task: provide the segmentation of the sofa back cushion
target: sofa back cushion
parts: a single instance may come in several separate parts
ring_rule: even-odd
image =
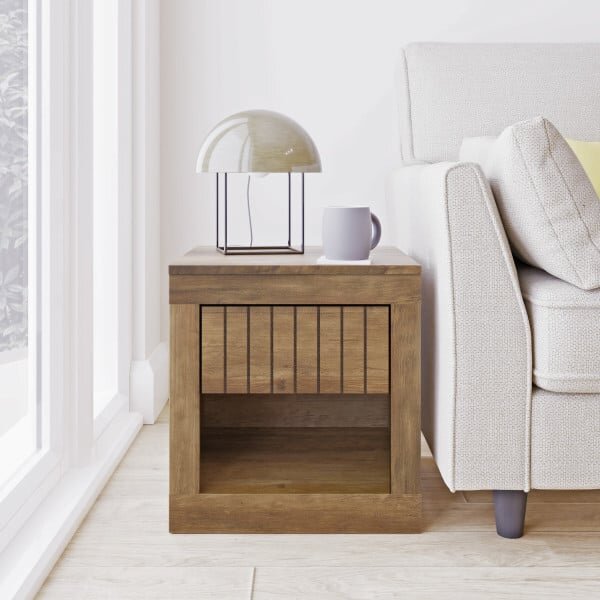
[[[542,116],[507,127],[494,142],[479,144],[482,155],[480,160],[476,160],[474,149],[465,141],[460,158],[469,156],[475,162],[479,162],[491,186],[508,237],[514,253],[526,263],[544,270],[558,278],[586,290],[600,288],[600,201],[581,164],[566,141],[552,123]]]
[[[514,123],[543,114],[568,138],[600,140],[600,44],[481,44],[419,43],[409,45],[401,54],[398,73],[399,77],[400,129],[402,153],[405,162],[423,161],[432,162],[457,159],[461,142],[466,137],[491,135],[496,136],[506,127]]]

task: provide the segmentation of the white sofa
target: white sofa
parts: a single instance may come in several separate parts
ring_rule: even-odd
[[[522,534],[526,495],[530,489],[600,489],[600,291],[583,291],[530,267],[515,264],[491,190],[478,164],[456,162],[462,140],[471,136],[498,135],[507,125],[542,114],[550,119],[567,138],[600,140],[600,45],[411,44],[402,52],[399,71],[399,100],[403,165],[391,175],[388,198],[398,246],[418,260],[423,266],[423,398],[422,429],[449,490],[495,490],[497,532],[511,538]]]

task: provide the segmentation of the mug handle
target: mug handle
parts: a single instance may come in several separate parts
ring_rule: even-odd
[[[372,250],[379,244],[381,236],[382,230],[381,223],[378,217],[373,213],[371,213],[371,220],[372,224],[373,232],[370,249]]]

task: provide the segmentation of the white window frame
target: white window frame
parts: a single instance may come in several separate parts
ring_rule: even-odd
[[[118,211],[117,252],[119,258],[115,275],[116,290],[119,300],[117,320],[118,324],[116,389],[112,393],[112,397],[101,412],[93,419],[94,439],[97,440],[116,416],[129,408],[129,386],[130,366],[132,358],[132,194],[132,67],[132,0],[116,0],[117,16],[116,54],[117,62],[114,85],[117,95],[117,122],[109,125],[115,127],[116,151],[113,158],[113,168],[117,175],[117,203]]]
[[[36,90],[41,144],[35,154],[40,166],[37,187],[49,209],[41,213],[41,292],[40,313],[42,328],[39,379],[40,390],[50,396],[49,410],[42,412],[42,449],[31,463],[24,466],[13,488],[0,501],[0,567],[0,597],[31,596],[38,589],[141,427],[141,415],[129,411],[129,370],[131,362],[132,211],[131,52],[132,41],[131,0],[119,0],[118,142],[119,268],[117,272],[119,300],[118,389],[115,397],[95,421],[93,417],[93,311],[92,274],[93,256],[92,223],[93,163],[92,112],[93,108],[92,41],[93,0],[31,0],[38,8],[41,44],[35,51],[41,62],[42,85]]]

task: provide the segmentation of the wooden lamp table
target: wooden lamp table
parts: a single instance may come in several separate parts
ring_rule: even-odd
[[[212,248],[197,248],[170,266],[170,531],[175,533],[214,532],[262,533],[269,532],[418,532],[421,523],[420,462],[420,266],[397,249],[383,248],[374,251],[372,265],[316,265],[319,249],[309,248],[304,255],[223,256]]]

